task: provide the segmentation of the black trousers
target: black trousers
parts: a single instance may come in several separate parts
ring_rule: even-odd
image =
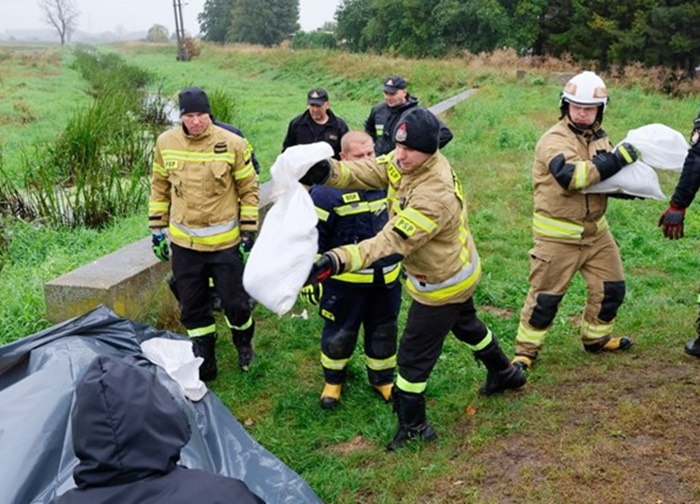
[[[412,384],[422,384],[426,383],[441,352],[447,334],[451,331],[462,342],[475,346],[479,344],[488,334],[488,328],[477,316],[472,297],[463,303],[434,306],[429,306],[413,301],[409,310],[407,321],[399,346],[397,362],[399,376]]]
[[[238,247],[212,252],[195,251],[171,243],[172,255],[172,268],[178,294],[181,313],[181,322],[188,331],[195,331],[213,325],[215,321],[210,305],[209,287],[209,278],[213,279],[215,289],[221,300],[224,313],[230,324],[234,326],[241,326],[249,320],[251,314],[248,295],[244,290],[242,281],[243,267],[242,259]]]

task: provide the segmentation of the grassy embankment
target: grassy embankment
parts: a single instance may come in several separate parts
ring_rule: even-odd
[[[317,405],[323,379],[318,362],[318,318],[278,318],[258,307],[257,363],[247,375],[237,371],[229,338],[219,338],[222,374],[211,387],[260,442],[301,474],[326,502],[687,502],[700,499],[697,457],[684,455],[693,428],[674,430],[674,421],[692,413],[681,399],[697,404],[696,362],[682,355],[681,343],[693,334],[700,226],[691,209],[684,241],[665,241],[654,224],[665,203],[650,201],[611,201],[608,217],[622,252],[628,277],[628,296],[618,319],[618,331],[636,336],[637,346],[621,357],[585,355],[580,349],[575,323],[585,299],[584,285],[578,278],[565,298],[545,350],[524,392],[486,400],[475,396],[484,372],[457,341],[449,337],[428,388],[428,414],[441,437],[438,445],[388,455],[383,449],[395,426],[394,414],[369,390],[359,352],[351,363],[349,383],[338,410],[323,413]],[[475,297],[483,318],[511,351],[519,310],[527,289],[531,207],[530,169],[534,145],[543,131],[556,120],[560,85],[546,79],[552,70],[567,70],[562,65],[533,69],[511,58],[417,61],[331,53],[240,48],[236,50],[205,47],[201,58],[189,63],[176,63],[172,48],[118,47],[128,62],[150,69],[162,77],[162,87],[170,94],[187,85],[226,89],[236,100],[236,121],[255,145],[265,173],[277,155],[289,119],[304,109],[306,90],[320,84],[330,91],[334,111],[359,129],[371,105],[379,101],[381,78],[395,72],[408,76],[413,93],[429,106],[467,87],[480,86],[479,92],[445,117],[456,138],[444,151],[463,180],[469,203],[471,228],[483,260],[485,275]],[[54,231],[26,224],[13,229],[9,258],[0,276],[0,341],[10,341],[44,327],[42,283],[145,235],[143,215],[136,215],[100,231]],[[85,103],[84,84],[68,66],[69,53],[35,64],[14,52],[3,56],[0,109],[0,137],[5,145],[5,169],[16,170],[19,146],[51,136],[75,107]],[[628,129],[656,121],[686,132],[696,112],[696,101],[665,98],[608,78],[612,99],[604,125],[613,140],[620,140]],[[677,176],[664,173],[662,183],[669,196]],[[524,79],[516,80],[515,68],[528,70]],[[299,303],[292,313],[299,314],[304,307]]]

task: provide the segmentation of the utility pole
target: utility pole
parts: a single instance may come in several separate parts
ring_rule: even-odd
[[[182,5],[181,0],[173,0],[173,5],[175,20],[175,27],[177,43],[177,61],[189,61],[190,59],[185,42],[185,34],[182,13]]]

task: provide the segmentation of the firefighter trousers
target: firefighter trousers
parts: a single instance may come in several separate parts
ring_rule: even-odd
[[[229,324],[236,327],[245,325],[251,319],[251,313],[248,294],[244,290],[242,281],[243,265],[238,247],[212,252],[195,251],[171,243],[172,255],[172,267],[178,293],[181,313],[181,321],[191,337],[215,332],[215,322],[210,303],[210,278],[213,279],[215,289],[221,300],[222,308]]]
[[[368,377],[371,385],[385,385],[393,382],[396,363],[397,333],[397,318],[399,313],[401,300],[401,287],[398,281],[388,285],[359,286],[346,282],[330,280],[323,284],[323,293],[319,308],[324,324],[321,340],[321,362],[323,367],[325,382],[333,384],[341,384],[345,380],[347,364],[356,346],[360,327],[364,327],[364,351]]]
[[[539,350],[543,345],[545,337],[554,320],[560,304],[575,274],[579,271],[586,284],[588,293],[581,324],[581,337],[584,344],[592,344],[602,341],[611,334],[618,309],[623,301],[625,293],[624,271],[618,246],[609,230],[605,230],[599,238],[589,243],[565,243],[536,238],[534,248],[530,251],[531,267],[529,279],[530,287],[521,315],[516,340],[516,354],[536,357]]]

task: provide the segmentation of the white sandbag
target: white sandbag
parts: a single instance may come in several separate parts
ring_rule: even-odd
[[[200,357],[194,357],[191,341],[165,338],[151,338],[141,343],[141,347],[145,357],[155,364],[163,368],[172,379],[178,383],[184,395],[194,402],[201,400],[207,392],[207,387],[199,378],[199,368],[204,359]]]
[[[681,171],[689,146],[682,134],[663,124],[651,124],[630,131],[623,141],[631,144],[641,152],[641,159],[625,167],[616,174],[606,180],[590,186],[580,192],[587,193],[619,193],[647,199],[652,199],[664,201],[666,197],[661,188],[655,169],[673,170]]]
[[[271,198],[274,203],[266,215],[255,244],[250,255],[243,274],[243,283],[247,293],[264,306],[279,315],[287,313],[293,306],[300,290],[310,273],[318,248],[317,215],[313,202],[306,189],[298,180],[318,161],[332,157],[334,151],[325,141],[312,144],[293,146],[281,153],[271,168],[272,182]]]

